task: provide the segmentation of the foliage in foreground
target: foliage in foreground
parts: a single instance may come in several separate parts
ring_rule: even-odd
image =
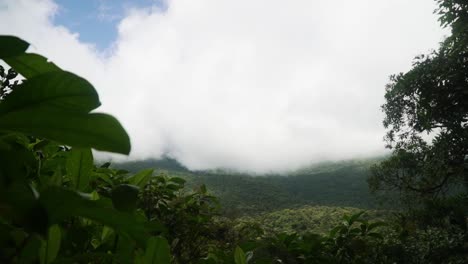
[[[163,232],[162,225],[158,222],[149,220],[134,210],[138,191],[138,184],[144,184],[141,174],[127,178],[133,185],[118,181],[120,172],[110,170],[104,166],[96,169],[90,148],[127,154],[130,150],[130,141],[125,131],[116,119],[109,115],[89,112],[100,106],[98,95],[91,84],[77,75],[62,70],[40,55],[25,52],[29,44],[13,36],[0,36],[0,58],[12,67],[7,73],[1,67],[0,136],[0,259],[2,263],[51,263],[56,260],[86,262],[90,259],[130,258],[143,263],[169,263],[169,247],[165,238],[157,235]],[[20,82],[14,80],[18,74],[27,79]],[[107,240],[113,233],[114,243]],[[106,253],[113,248],[114,254]]]

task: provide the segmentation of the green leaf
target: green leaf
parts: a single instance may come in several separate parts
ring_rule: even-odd
[[[75,112],[86,113],[100,106],[99,97],[93,86],[86,80],[72,73],[62,71],[57,72],[52,72],[40,75],[29,79],[17,87],[0,105],[0,116],[10,113],[31,109],[39,110],[44,108],[51,109],[58,111],[71,111]]]
[[[94,201],[89,200],[81,196],[77,193],[73,191],[55,187],[50,187],[41,193],[39,200],[42,205],[46,210],[50,224],[58,223],[63,220],[73,216],[81,216],[98,222],[111,228],[117,232],[125,233],[137,241],[140,245],[144,245],[148,237],[146,226],[133,215],[129,213],[121,212],[117,211],[109,206],[105,199]]]
[[[238,246],[236,246],[234,254],[234,259],[236,264],[245,264],[247,263],[246,258],[246,256],[243,250]]]
[[[6,135],[0,139],[0,215],[4,218],[12,220],[14,222],[21,224],[25,230],[39,232],[43,234],[47,231],[47,222],[45,213],[38,204],[36,198],[36,192],[33,186],[29,184],[28,180],[38,169],[36,160],[32,152],[22,145],[17,143],[19,139],[17,135]]]
[[[343,228],[340,224],[340,226],[337,226],[333,228],[330,232],[329,237],[335,237],[335,235]]]
[[[111,196],[113,207],[120,211],[131,212],[135,210],[137,205],[139,189],[138,187],[134,185],[125,184],[121,184],[114,187],[111,192]]]
[[[24,180],[28,177],[30,172],[37,170],[37,162],[32,152],[22,145],[17,143],[18,139],[16,135],[13,134],[0,140],[0,190],[4,185],[20,179]]]
[[[47,239],[47,240],[42,242],[42,243],[39,254],[40,256],[40,263],[43,264],[48,264],[53,262],[57,256],[60,248],[61,236],[61,231],[59,226],[58,225],[54,225],[49,228]]]
[[[17,37],[13,36],[0,35],[0,59],[4,59],[10,57],[17,56],[25,52],[29,46],[29,43],[28,43]]]
[[[349,217],[348,221],[349,225],[351,225],[361,217],[365,212],[366,211],[361,211]]]
[[[168,180],[174,182],[180,185],[186,184],[185,183],[186,181],[182,178],[178,177],[172,177]]]
[[[110,228],[106,226],[104,226],[102,230],[101,236],[101,240],[103,243],[106,242],[107,239],[114,233],[113,229]]]
[[[34,77],[22,84],[0,104],[0,130],[16,132],[47,138],[68,145],[78,147],[91,147],[99,150],[110,151],[125,154],[130,153],[130,141],[128,135],[118,121],[112,116],[97,113],[89,114],[88,112],[99,106],[99,99],[93,87],[85,80],[73,74],[65,72],[51,72]]]
[[[129,183],[133,185],[135,185],[141,188],[143,188],[152,176],[154,169],[145,169],[132,176],[128,178]]]
[[[42,239],[40,239],[38,235],[31,235],[24,247],[21,251],[18,263],[25,263],[23,264],[30,263],[37,263],[38,253],[41,249],[42,243]]]
[[[170,256],[170,248],[168,243],[166,239],[160,236],[156,236],[158,237],[152,237],[148,239],[144,259],[146,264],[170,264],[171,257]]]
[[[41,180],[41,185],[44,186],[53,185],[58,186],[62,186],[63,182],[62,167],[61,165],[57,165],[53,171],[53,173],[50,177],[49,175],[44,175],[44,174],[39,177],[40,182]]]
[[[109,115],[96,113],[97,114],[85,114],[69,112],[47,111],[39,109],[28,109],[22,111],[14,112],[6,115],[0,116],[0,130],[14,131],[45,138],[57,141],[70,146],[87,148],[91,147],[95,149],[126,154],[130,153],[130,141],[128,135],[118,121],[113,117]]]
[[[41,74],[54,71],[61,71],[61,69],[57,66],[51,62],[50,62],[44,57],[38,54],[30,53],[25,53],[20,55],[12,57],[4,58],[4,61],[10,66],[17,72],[19,73],[27,79],[35,76]]]
[[[134,259],[135,245],[134,241],[132,241],[129,237],[121,235],[117,235],[116,239],[117,243],[117,246],[115,250],[115,259],[117,263],[132,263]]]
[[[175,191],[183,188],[183,186],[176,184],[168,184],[167,183],[166,188],[170,190],[174,190]]]
[[[90,180],[93,168],[93,157],[91,149],[88,148],[86,149],[73,148],[70,152],[66,162],[66,167],[67,173],[72,180],[75,189],[81,191],[85,191],[89,185]]]

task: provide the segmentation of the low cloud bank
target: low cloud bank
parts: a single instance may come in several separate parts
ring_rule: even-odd
[[[414,56],[437,46],[443,35],[433,11],[436,4],[426,0],[287,1],[263,0],[250,1],[244,0],[177,0],[167,1],[164,11],[156,6],[130,10],[118,24],[118,37],[105,52],[98,51],[92,44],[81,42],[78,34],[53,23],[53,17],[60,7],[51,0],[0,0],[0,34],[15,34],[32,43],[31,51],[42,53],[65,69],[74,71],[90,80],[99,92],[103,106],[98,110],[111,113],[119,119],[130,134],[133,148],[130,159],[158,158],[164,155],[174,157],[190,169],[226,168],[262,172],[294,169],[312,162],[370,156],[384,153],[381,105],[383,101],[384,87],[390,74],[409,69]]]

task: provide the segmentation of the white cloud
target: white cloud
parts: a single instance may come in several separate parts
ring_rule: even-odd
[[[92,45],[80,42],[77,34],[50,22],[58,5],[49,0],[0,0],[0,34],[16,34],[34,44],[34,50],[46,55],[64,68],[72,70],[92,81],[100,93],[103,106],[100,110],[115,114],[127,129],[132,139],[132,158],[156,157],[164,153],[170,154],[192,169],[223,167],[259,171],[291,169],[315,161],[327,159],[342,159],[384,152],[381,106],[383,102],[384,87],[390,74],[408,69],[414,56],[437,46],[443,35],[433,11],[435,3],[425,0],[355,0],[322,1],[299,0],[290,1],[268,0],[175,0],[167,2],[167,10],[162,11],[156,7],[131,10],[118,25],[119,37],[104,57]]]

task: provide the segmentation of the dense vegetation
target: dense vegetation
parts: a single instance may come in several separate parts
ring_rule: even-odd
[[[158,163],[167,172],[156,172],[152,169],[134,170],[138,163],[126,164],[130,171],[112,167],[110,163],[96,164],[91,149],[128,154],[130,150],[129,137],[116,119],[109,115],[91,112],[101,104],[93,86],[81,77],[61,69],[40,55],[27,53],[28,43],[14,36],[0,36],[0,57],[10,68],[0,67],[0,263],[294,263],[466,263],[468,256],[467,216],[468,212],[467,181],[468,81],[468,3],[464,0],[438,0],[442,25],[452,27],[452,35],[443,42],[439,50],[416,59],[413,70],[394,76],[387,88],[384,124],[389,130],[387,142],[393,153],[387,160],[377,161],[370,175],[367,171],[368,162],[348,162],[322,165],[285,175],[251,177],[230,172],[192,172],[171,160]],[[373,192],[400,199],[389,211],[362,210],[342,206],[375,207],[363,184],[366,177]],[[420,135],[425,132],[434,133],[434,140],[428,143]],[[205,181],[220,196],[221,202],[206,188]]]
[[[468,174],[466,170],[468,159],[468,94],[467,90],[468,78],[468,2],[460,0],[438,0],[440,6],[437,12],[441,15],[440,20],[443,26],[450,26],[452,30],[452,35],[446,38],[438,49],[429,54],[417,56],[413,63],[413,67],[410,71],[391,76],[391,82],[387,85],[385,94],[386,102],[382,107],[385,114],[384,125],[388,130],[385,138],[388,148],[394,152],[391,158],[373,167],[373,176],[370,180],[370,187],[377,192],[383,192],[395,190],[401,191],[408,204],[428,201],[438,198],[443,198],[468,191]],[[432,139],[429,143],[424,137],[429,134]]]
[[[212,193],[219,198],[223,213],[232,217],[243,215],[250,215],[268,212],[274,210],[296,207],[307,205],[347,206],[370,209],[378,207],[378,203],[370,193],[367,183],[369,175],[369,167],[380,159],[353,160],[338,162],[325,162],[282,175],[252,175],[244,173],[227,172],[222,170],[208,171],[198,171],[192,172],[181,166],[176,160],[168,158],[156,160],[147,160],[122,163],[111,165],[116,168],[124,169],[134,172],[148,168],[155,168],[164,173],[186,179],[188,191],[204,183]]]

